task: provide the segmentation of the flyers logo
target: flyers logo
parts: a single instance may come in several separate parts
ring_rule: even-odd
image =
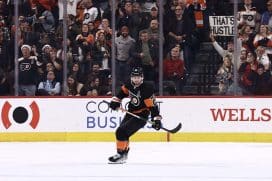
[[[12,114],[13,119],[16,123],[21,124],[25,123],[28,120],[29,114],[26,108],[20,106],[15,108]],[[2,122],[3,124],[6,129],[9,129],[12,124],[11,120],[9,118],[9,113],[12,106],[7,100],[3,105],[1,114]],[[37,126],[39,122],[40,114],[39,108],[35,101],[33,101],[29,106],[32,112],[32,118],[29,124],[34,130]]]
[[[29,63],[24,63],[20,64],[20,70],[23,71],[27,71],[31,69],[31,64]]]

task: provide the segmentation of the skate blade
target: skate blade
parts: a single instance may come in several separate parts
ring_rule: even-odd
[[[124,159],[123,161],[113,162],[109,161],[108,164],[125,164],[126,162]]]

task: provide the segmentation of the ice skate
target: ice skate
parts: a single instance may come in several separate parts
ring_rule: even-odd
[[[110,157],[109,157],[108,161],[109,159],[109,164],[121,164],[126,163],[126,161],[128,157],[128,153],[129,149],[125,151],[118,151],[117,154],[114,155]]]

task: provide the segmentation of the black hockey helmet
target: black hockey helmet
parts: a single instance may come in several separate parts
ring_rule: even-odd
[[[143,82],[144,77],[142,68],[140,67],[134,67],[134,69],[133,67],[130,75],[131,83],[131,84],[136,87],[140,86]]]
[[[131,76],[143,76],[143,71],[141,67],[134,67],[133,69],[132,67]]]

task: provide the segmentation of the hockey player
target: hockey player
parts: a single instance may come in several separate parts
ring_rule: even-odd
[[[152,127],[157,130],[160,130],[161,126],[161,121],[162,117],[159,113],[158,105],[155,102],[154,91],[154,87],[144,82],[143,71],[141,67],[136,67],[132,69],[130,77],[130,82],[129,82],[122,86],[120,91],[117,96],[113,97],[110,103],[110,108],[113,110],[117,110],[120,108],[122,99],[126,97],[130,97],[130,101],[128,107],[128,111],[135,114],[139,116],[147,119],[151,112]],[[123,163],[126,161],[129,150],[129,138],[140,129],[144,127],[147,121],[144,121],[128,114],[126,114],[123,119],[120,125],[117,129],[115,133],[116,134],[116,138],[117,154],[113,156],[109,157],[109,163]]]

